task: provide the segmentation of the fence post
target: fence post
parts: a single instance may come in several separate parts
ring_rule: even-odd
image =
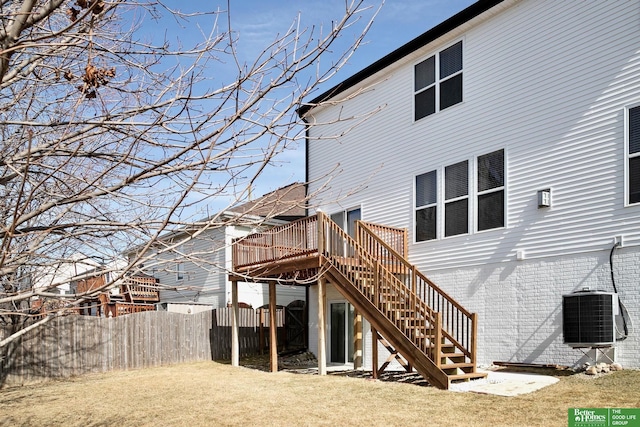
[[[232,340],[231,349],[231,362],[232,366],[239,366],[239,317],[238,294],[238,281],[232,281],[232,323],[232,327],[231,336]]]
[[[276,305],[276,283],[270,280],[269,285],[269,303],[270,325],[270,337],[269,341],[270,347],[270,368],[271,372],[277,372],[278,370],[277,338]]]

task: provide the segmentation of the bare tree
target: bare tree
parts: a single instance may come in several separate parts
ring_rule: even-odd
[[[233,30],[233,14],[227,9],[188,15],[171,9],[160,0],[0,0],[0,124],[2,157],[0,161],[0,244],[0,322],[22,324],[33,315],[29,304],[33,297],[59,298],[54,281],[43,282],[59,264],[77,252],[106,259],[141,240],[150,246],[162,232],[194,226],[189,208],[224,198],[232,205],[245,200],[252,185],[289,145],[305,136],[295,111],[314,89],[334,75],[359,45],[375,14],[360,0],[346,0],[337,20],[321,26],[302,27],[300,17],[293,17],[291,26],[248,62],[238,49],[239,34]],[[175,46],[164,40],[143,37],[141,21],[163,17],[185,27],[199,23],[202,39],[191,47]],[[234,77],[226,82],[215,71],[222,67],[233,67]],[[353,36],[347,47],[332,51],[341,35]],[[230,219],[213,216],[198,229],[215,226]],[[25,331],[18,328],[0,343],[0,348]],[[139,260],[131,259],[124,272],[134,269]],[[238,221],[245,221],[250,215],[240,215]],[[46,317],[29,327],[46,322]],[[40,287],[32,285],[40,278]]]

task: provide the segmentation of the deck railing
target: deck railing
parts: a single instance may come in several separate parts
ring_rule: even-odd
[[[312,216],[273,228],[263,232],[235,239],[232,248],[233,265],[235,269],[250,266],[257,266],[268,263],[288,259],[303,258],[318,251],[317,232],[317,216]]]
[[[422,274],[405,259],[407,251],[405,230],[357,221],[355,240],[322,213],[312,216],[259,233],[236,239],[232,249],[234,271],[249,266],[258,266],[281,260],[303,258],[315,254],[325,255],[336,260],[336,267],[355,284],[359,284],[361,293],[373,301],[388,301],[386,306],[378,305],[379,309],[394,320],[392,310],[394,302],[407,301],[408,306],[416,307],[419,315],[434,323],[441,316],[443,335],[448,339],[475,364],[477,325],[477,315],[469,312]],[[378,289],[365,286],[367,280],[361,280],[366,271],[353,268],[361,262],[377,275],[374,283],[386,283],[387,287]],[[430,357],[437,355],[425,340],[421,345]],[[398,320],[396,326],[402,326],[401,330],[410,335],[411,331]],[[439,361],[439,357],[431,357],[435,361]]]
[[[147,301],[156,302],[160,300],[159,289],[156,278],[151,277],[128,277],[124,279],[124,283],[120,287],[120,294],[123,295],[128,302]]]
[[[398,254],[405,258],[408,256],[407,240],[407,230],[402,228],[393,227],[361,221],[358,222],[361,224],[366,225],[367,229],[374,234],[386,244],[386,246],[390,247]]]
[[[150,311],[155,311],[156,309],[154,304],[127,303],[121,303],[119,302],[115,304],[115,308],[116,316],[120,316],[135,313]]]
[[[364,222],[358,222],[356,228],[358,236],[358,242],[362,245],[365,252],[371,254],[374,258],[383,260],[385,267],[395,275],[408,288],[433,311],[441,313],[443,333],[452,343],[475,363],[476,330],[477,326],[476,314],[469,312],[456,301],[421,273],[391,246],[380,237],[376,228]]]

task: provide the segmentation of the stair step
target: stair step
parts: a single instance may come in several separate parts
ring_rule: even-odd
[[[449,359],[453,361],[457,360],[458,359],[466,359],[467,356],[463,353],[450,353],[440,352],[440,358],[443,359]]]
[[[440,360],[441,360],[441,364],[456,363],[465,363],[467,359],[465,355],[449,357],[451,356],[446,356],[441,355]]]
[[[446,363],[441,365],[441,369],[443,370],[456,369],[473,368],[474,364],[473,363],[463,362],[458,362],[454,363]]]
[[[471,372],[473,373],[456,374],[452,375],[448,375],[448,377],[451,382],[458,381],[468,381],[474,379],[479,379],[487,377],[487,373],[477,372]]]
[[[452,359],[457,358],[462,358],[466,357],[465,354],[461,353],[450,352],[446,352],[442,351],[440,355],[441,358],[448,358]]]

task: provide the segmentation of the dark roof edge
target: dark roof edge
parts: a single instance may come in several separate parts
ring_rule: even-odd
[[[307,103],[301,106],[297,111],[301,117],[316,105],[331,98],[344,91],[356,85],[362,81],[417,50],[476,17],[505,0],[479,0],[463,10],[444,21],[412,40],[356,73],[346,79]]]

